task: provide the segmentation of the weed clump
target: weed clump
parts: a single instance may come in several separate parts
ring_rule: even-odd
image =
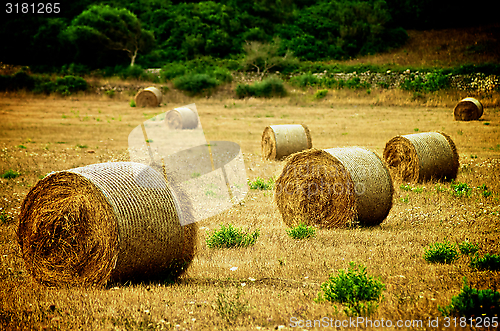
[[[457,182],[453,181],[451,184],[451,189],[450,191],[453,196],[458,197],[469,197],[472,191],[472,188],[467,185],[469,184],[465,183]]]
[[[291,238],[296,239],[303,239],[308,238],[315,237],[316,233],[316,229],[312,226],[308,226],[303,223],[301,223],[297,226],[286,230],[286,232]]]
[[[382,291],[385,290],[385,284],[372,276],[367,274],[365,266],[361,265],[357,266],[354,262],[350,262],[349,267],[347,272],[341,269],[336,276],[330,275],[328,281],[320,285],[323,293],[319,292],[317,301],[322,301],[327,300],[331,302],[338,302],[344,304],[344,312],[349,316],[367,316],[373,314],[378,307],[379,301],[383,298]]]
[[[464,276],[463,281],[463,286],[461,291],[458,296],[453,296],[449,305],[444,307],[438,306],[438,310],[442,313],[443,316],[456,316],[479,317],[484,317],[484,321],[486,324],[486,319],[498,315],[500,311],[500,292],[497,292],[490,289],[481,290],[472,288],[467,285],[467,280]]]
[[[11,179],[16,178],[21,175],[20,174],[20,173],[13,170],[12,169],[8,169],[8,170],[4,172],[4,173],[0,175],[0,177],[6,179]]]
[[[430,263],[446,263],[448,264],[454,262],[459,256],[456,245],[451,243],[447,241],[442,242],[444,243],[438,243],[430,244],[429,247],[425,250],[423,258]]]
[[[254,245],[260,234],[260,232],[258,229],[250,233],[246,232],[239,228],[234,227],[234,226],[230,224],[227,226],[221,225],[219,230],[215,230],[211,232],[206,240],[206,243],[209,248],[226,248],[245,247],[249,246]]]
[[[242,293],[239,288],[235,294],[231,296],[224,292],[219,292],[215,304],[214,309],[221,317],[223,319],[230,324],[234,323],[239,316],[244,313],[249,309],[248,300],[241,300]]]
[[[487,253],[482,257],[477,256],[477,254],[473,257],[471,258],[470,265],[471,268],[482,270],[500,270],[500,256],[496,254],[491,254],[491,255]]]
[[[275,97],[284,97],[287,93],[282,80],[276,77],[272,77],[259,82],[257,82],[251,85],[245,84],[240,84],[237,86],[236,93],[238,98],[253,97],[262,97],[266,98]]]
[[[465,241],[461,243],[458,243],[458,247],[462,255],[470,255],[476,253],[479,249],[478,245],[476,244],[471,243],[467,241]]]
[[[271,178],[267,181],[259,177],[257,177],[254,181],[250,181],[249,184],[250,189],[261,190],[272,190],[274,187],[275,183],[273,178]]]

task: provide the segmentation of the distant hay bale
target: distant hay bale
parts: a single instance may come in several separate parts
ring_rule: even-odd
[[[306,125],[294,124],[289,125],[274,125],[266,127],[263,133],[261,143],[262,153],[262,157],[267,160],[280,160],[291,154],[312,148],[312,141],[309,129]]]
[[[482,116],[483,112],[483,106],[480,101],[472,97],[468,97],[463,99],[455,106],[454,111],[454,116],[455,120],[460,121],[465,121],[478,120]]]
[[[302,222],[324,228],[335,228],[348,227],[357,223],[367,226],[371,226],[379,224],[386,218],[392,206],[393,185],[389,171],[382,161],[375,153],[360,147],[348,147],[344,148],[335,148],[323,150],[311,149],[293,154],[287,158],[282,172],[276,182],[275,189],[275,200],[284,222],[289,226],[295,226]]]
[[[162,174],[154,169],[142,164],[126,162],[113,162],[87,166],[53,173],[38,182],[27,195],[22,204],[17,239],[26,268],[35,280],[47,286],[78,285],[101,285],[111,281],[161,279],[178,276],[191,261],[195,253],[196,224],[181,226],[181,219],[192,217],[190,208],[185,195],[174,186],[167,184]]]
[[[154,87],[148,87],[143,90],[139,91],[136,95],[134,99],[137,107],[157,107],[161,104],[162,98],[162,94],[160,90]]]
[[[199,126],[198,116],[196,112],[189,108],[182,107],[184,108],[178,108],[171,110],[166,113],[166,120],[169,128],[178,130],[185,129],[194,129]]]
[[[455,145],[453,141],[448,135],[438,132],[428,132],[422,133],[397,136],[387,142],[385,148],[383,155],[394,177],[403,182],[421,182],[433,179],[445,179],[450,180],[456,178],[459,166],[459,156]]]

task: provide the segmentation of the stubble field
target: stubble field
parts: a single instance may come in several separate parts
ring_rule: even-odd
[[[191,330],[240,329],[294,329],[292,321],[318,320],[324,317],[340,320],[348,319],[340,305],[314,302],[321,284],[340,269],[346,269],[351,261],[365,265],[369,274],[379,277],[386,286],[383,299],[371,320],[411,321],[410,327],[385,329],[436,329],[428,326],[429,319],[442,318],[437,306],[449,305],[452,296],[459,294],[464,275],[473,288],[500,290],[500,273],[495,271],[478,271],[469,267],[469,257],[463,256],[453,264],[429,264],[422,257],[426,246],[439,241],[462,242],[467,240],[478,245],[481,253],[499,253],[500,213],[500,114],[498,106],[487,106],[480,121],[458,122],[453,120],[453,101],[427,106],[406,105],[390,106],[390,102],[377,102],[350,95],[339,95],[315,102],[292,96],[282,99],[258,100],[211,99],[178,97],[158,108],[131,108],[126,100],[82,96],[70,98],[7,95],[0,98],[0,174],[10,169],[20,173],[20,177],[0,180],[0,203],[2,218],[0,225],[0,329],[95,330],[139,330],[168,329]],[[128,160],[128,135],[131,130],[152,116],[192,102],[196,103],[207,141],[228,140],[241,145],[248,179],[278,177],[283,163],[262,160],[260,156],[261,135],[266,125],[301,123],[307,124],[311,131],[313,147],[321,149],[344,146],[361,146],[373,150],[381,157],[386,142],[395,135],[441,130],[453,138],[460,156],[460,167],[457,180],[473,187],[470,197],[455,197],[446,190],[451,187],[449,182],[411,184],[419,190],[403,191],[395,180],[392,210],[380,226],[369,228],[319,230],[315,239],[293,240],[285,232],[286,228],[274,203],[272,191],[250,190],[243,203],[216,216],[199,222],[198,252],[187,272],[174,283],[112,284],[103,288],[43,288],[34,283],[26,272],[15,239],[19,209],[24,196],[37,181],[48,173],[100,162]],[[205,242],[208,233],[221,225],[231,224],[251,230],[260,229],[261,234],[254,246],[235,249],[209,249]],[[223,318],[217,304],[221,301],[234,304],[225,310],[239,313],[230,323]],[[493,194],[485,198],[477,188],[484,184]]]

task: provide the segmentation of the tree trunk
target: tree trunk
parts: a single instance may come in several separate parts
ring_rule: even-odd
[[[138,48],[137,46],[134,52],[131,57],[131,63],[130,65],[131,67],[134,66],[136,57],[138,52]]]

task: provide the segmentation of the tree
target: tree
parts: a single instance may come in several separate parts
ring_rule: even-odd
[[[243,64],[247,69],[252,67],[257,70],[257,74],[261,76],[261,80],[271,69],[275,69],[296,63],[297,59],[293,55],[288,49],[284,55],[279,55],[280,44],[280,40],[276,37],[272,43],[263,43],[256,41],[247,42],[243,47],[246,54]]]
[[[74,19],[66,30],[67,37],[84,53],[83,48],[91,48],[93,52],[99,52],[102,47],[108,50],[124,52],[130,59],[130,66],[133,66],[139,51],[146,54],[153,49],[155,42],[154,36],[152,32],[141,28],[140,22],[135,15],[128,10],[123,8],[114,8],[107,5],[94,5],[84,11]]]

